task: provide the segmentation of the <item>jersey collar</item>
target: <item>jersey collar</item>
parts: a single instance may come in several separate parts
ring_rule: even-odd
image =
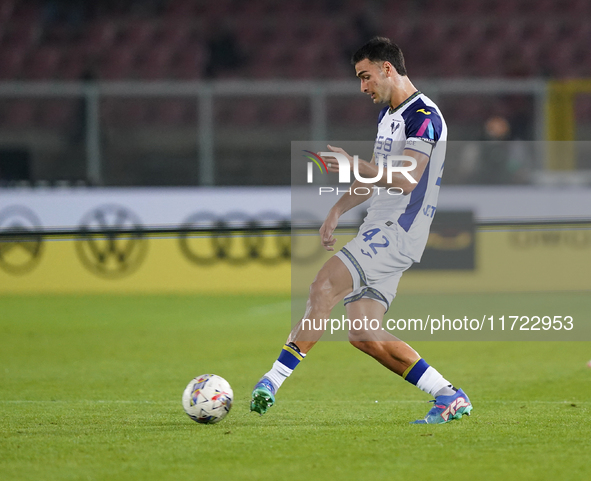
[[[394,113],[406,105],[411,101],[421,94],[422,93],[418,90],[414,93],[395,108],[389,108],[388,113],[389,115]]]

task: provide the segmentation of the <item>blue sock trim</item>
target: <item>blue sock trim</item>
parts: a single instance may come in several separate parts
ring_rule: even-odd
[[[303,360],[303,356],[288,345],[285,345],[282,350],[278,358],[278,362],[284,365],[288,368],[292,370],[296,368],[300,361]]]
[[[408,373],[404,379],[414,385],[416,385],[421,377],[430,366],[424,359],[420,359],[412,368]]]

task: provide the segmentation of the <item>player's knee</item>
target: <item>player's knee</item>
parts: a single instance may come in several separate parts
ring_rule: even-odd
[[[372,342],[369,340],[368,331],[363,329],[358,330],[350,329],[348,335],[348,339],[351,344],[356,348],[364,352],[369,353],[371,349]]]

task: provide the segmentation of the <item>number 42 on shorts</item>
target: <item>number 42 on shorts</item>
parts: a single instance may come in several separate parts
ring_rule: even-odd
[[[364,243],[365,242],[369,242],[369,248],[373,251],[374,255],[378,254],[377,248],[384,248],[388,246],[389,242],[386,236],[382,234],[383,243],[374,242],[370,242],[380,231],[382,230],[378,228],[374,228],[366,231],[362,233]],[[372,258],[371,253],[367,252],[363,249],[361,249],[361,253],[368,256],[368,257]]]

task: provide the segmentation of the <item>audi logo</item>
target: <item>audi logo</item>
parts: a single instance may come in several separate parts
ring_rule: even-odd
[[[289,228],[290,222],[274,212],[263,212],[256,219],[243,212],[230,212],[222,218],[211,212],[198,212],[188,217],[183,224],[179,236],[180,249],[187,259],[198,265],[207,266],[219,262],[223,262],[236,266],[255,261],[267,265],[274,265],[291,259],[291,240],[289,235],[271,232],[279,230],[284,232]]]
[[[298,225],[322,224],[316,215],[308,212],[297,212],[292,214],[292,221],[275,212],[263,212],[254,217],[246,213],[237,211],[231,212],[222,217],[218,214],[206,211],[192,214],[185,221],[179,230],[179,243],[181,251],[188,260],[198,265],[207,266],[220,262],[238,266],[253,262],[257,262],[267,265],[274,265],[283,262],[295,262],[299,265],[311,264],[321,259],[326,253],[319,240],[310,247],[310,243],[300,243],[294,230],[302,230]],[[306,235],[318,236],[318,227],[311,229],[304,229]],[[292,223],[295,219],[295,227]]]

